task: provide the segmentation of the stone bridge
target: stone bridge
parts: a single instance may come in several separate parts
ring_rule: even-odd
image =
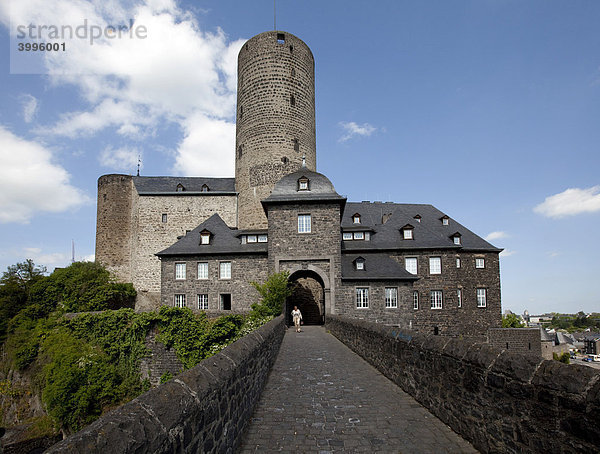
[[[312,325],[299,334],[286,327],[281,316],[200,364],[103,417],[83,430],[52,447],[48,452],[142,453],[205,452],[408,452],[412,453],[525,452],[597,452],[600,443],[600,372],[583,366],[571,366],[530,356],[523,356],[471,341],[413,334],[375,324],[329,316],[325,327]]]

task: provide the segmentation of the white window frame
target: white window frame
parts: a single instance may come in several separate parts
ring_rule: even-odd
[[[439,310],[443,309],[443,292],[440,290],[431,290],[430,293],[430,297],[431,309],[434,310]]]
[[[267,243],[268,241],[268,235],[266,234],[259,234],[257,237],[258,243]]]
[[[419,293],[416,289],[414,292],[413,290],[413,308],[414,310],[418,310],[419,308]]]
[[[357,287],[355,292],[356,296],[356,309],[368,309],[369,307],[369,287]]]
[[[298,190],[301,191],[308,191],[309,187],[308,188],[309,183],[307,179],[300,179],[298,182]]]
[[[447,226],[448,224],[449,226],[449,218],[445,217],[443,218],[442,219],[442,224]]]
[[[257,235],[247,235],[247,243],[256,243],[257,241]]]
[[[361,224],[361,219],[360,215],[354,215],[353,218],[353,223],[356,224]]]
[[[436,256],[434,257],[429,257],[429,274],[434,275],[438,275],[442,274],[442,269],[441,258],[440,256]]]
[[[298,233],[305,234],[311,233],[312,229],[312,222],[311,215],[309,214],[299,214],[298,217]]]
[[[414,275],[417,275],[418,271],[418,258],[416,257],[405,257],[405,269],[410,273]],[[413,263],[414,260],[414,272],[412,271],[413,267],[409,265],[409,263]]]
[[[347,241],[352,240],[353,240],[353,233],[351,232],[343,232],[343,240]]]
[[[461,308],[462,308],[462,289],[457,289],[457,297],[458,307]]]
[[[457,236],[454,236],[453,239],[454,244],[457,245],[461,245],[461,237]]]
[[[366,241],[370,241],[370,232],[365,232],[365,235],[364,240]]]
[[[405,228],[407,229],[403,229],[403,239],[406,240],[410,240],[414,239],[413,230],[412,228]]]
[[[385,287],[385,307],[389,309],[392,308],[397,308],[398,306],[398,288],[396,287]]]
[[[356,259],[355,264],[356,271],[357,270],[364,270],[365,268],[365,260],[363,259]]]
[[[174,294],[174,298],[173,303],[174,307],[185,308],[186,306],[186,294]]]
[[[478,288],[476,289],[477,301],[477,307],[480,308],[486,308],[487,306],[487,289],[485,288]]]
[[[167,223],[168,219],[168,215],[165,213],[163,213],[161,217],[162,224],[163,223]]]
[[[197,304],[198,310],[208,310],[209,308],[209,298],[208,294],[197,294]]]
[[[485,259],[483,258],[475,258],[475,268],[480,269],[484,269],[485,267]]]
[[[364,240],[364,232],[354,232],[353,236],[354,240]]]
[[[200,244],[202,245],[206,245],[210,244],[210,234],[208,233],[204,233],[206,234],[201,234],[201,239]]]
[[[456,268],[461,268],[461,260],[460,258],[456,258]]]
[[[231,279],[232,267],[232,262],[230,261],[222,261],[224,262],[219,262],[219,279],[224,280],[229,280]]]
[[[197,279],[202,280],[207,280],[209,277],[209,269],[208,262],[198,262],[197,265]],[[202,273],[201,271],[202,268]]]
[[[187,267],[185,262],[179,262],[175,263],[175,280],[185,280],[186,278],[186,271]]]

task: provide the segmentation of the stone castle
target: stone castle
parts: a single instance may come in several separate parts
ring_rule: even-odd
[[[98,180],[98,201],[96,257],[121,280],[133,283],[138,292],[136,310],[155,309],[161,305],[172,305],[215,313],[246,312],[259,297],[249,281],[263,282],[272,272],[287,270],[296,289],[288,304],[298,305],[307,323],[322,323],[328,315],[338,314],[435,334],[481,336],[501,323],[499,250],[432,205],[386,203],[350,202],[338,194],[330,180],[316,171],[314,58],[308,46],[296,36],[278,30],[257,35],[244,44],[239,54],[235,164],[235,178],[103,176]]]

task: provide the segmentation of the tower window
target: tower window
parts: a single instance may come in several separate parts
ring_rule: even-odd
[[[167,223],[167,215],[168,214],[164,213],[162,215],[162,223]]]
[[[241,158],[242,154],[242,148],[241,144],[238,148],[238,157]]]
[[[292,140],[293,142],[294,151],[298,152],[300,151],[299,140],[295,138]]]
[[[296,96],[292,95],[290,97],[290,103],[292,107],[295,106],[296,102],[295,97]]]
[[[281,160],[282,163],[287,164],[289,163],[289,158],[287,157],[282,157]]]
[[[239,115],[240,119],[244,118],[243,117],[243,112],[244,114],[243,107],[244,106],[240,106]]]
[[[278,33],[277,36],[277,43],[280,44],[285,44],[285,34],[282,33]]]
[[[291,75],[293,78],[296,74],[296,72],[294,68],[292,68],[291,71]]]
[[[290,51],[290,53],[292,53],[294,49],[293,46],[294,45],[290,45],[289,47]]]
[[[308,178],[304,177],[303,177],[298,180],[298,191],[308,191],[309,189],[309,182]]]

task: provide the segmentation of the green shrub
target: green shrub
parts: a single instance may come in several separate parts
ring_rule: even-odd
[[[252,304],[253,316],[260,317],[279,316],[282,312],[283,306],[286,300],[292,293],[288,280],[290,274],[286,271],[271,274],[263,285],[256,282],[251,282],[251,284],[258,292],[261,298],[259,302]]]

